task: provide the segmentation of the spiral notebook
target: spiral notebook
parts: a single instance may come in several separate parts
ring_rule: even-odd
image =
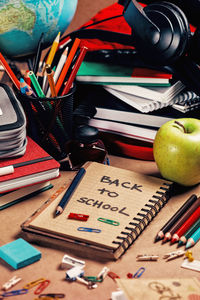
[[[141,174],[128,170],[94,162],[86,162],[85,167],[86,171],[66,206],[63,213],[55,218],[54,215],[56,208],[67,188],[66,184],[51,197],[29,218],[22,225],[22,231],[29,240],[33,242],[41,242],[57,246],[64,246],[65,249],[73,251],[76,255],[81,255],[112,260],[118,259],[129,248],[169,199],[173,183],[156,177]],[[68,218],[69,214],[87,215],[87,221]]]

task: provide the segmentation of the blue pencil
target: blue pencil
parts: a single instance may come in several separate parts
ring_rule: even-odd
[[[186,249],[187,249],[193,246],[199,241],[200,237],[200,227],[199,227],[188,240],[186,244]]]
[[[72,182],[66,191],[60,202],[57,207],[55,213],[55,217],[59,215],[63,212],[65,207],[67,204],[69,200],[76,188],[86,171],[83,167],[77,172],[77,173]]]

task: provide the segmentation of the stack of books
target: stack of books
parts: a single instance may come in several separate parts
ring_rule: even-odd
[[[189,117],[196,117],[197,113],[197,109],[200,105],[199,98],[194,92],[187,91],[185,85],[180,81],[173,78],[172,74],[162,71],[145,68],[121,66],[99,62],[83,61],[76,77],[79,89],[84,102],[91,106],[93,105],[96,109],[96,113],[90,118],[89,124],[99,129],[103,136],[108,135],[117,135],[120,139],[122,136],[138,143],[138,141],[147,143],[152,147],[158,128],[166,122],[176,118]]]
[[[29,137],[27,137],[27,144],[25,154],[19,157],[3,159],[0,160],[0,210],[31,197],[52,187],[51,180],[59,177],[59,170],[60,164],[51,156],[34,141]]]

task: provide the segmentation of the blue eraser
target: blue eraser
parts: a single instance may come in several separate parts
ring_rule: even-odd
[[[9,264],[15,269],[18,269],[24,267],[37,261],[41,258],[41,252],[34,247],[29,243],[23,239],[21,238],[4,245],[0,247],[0,258],[7,262]]]

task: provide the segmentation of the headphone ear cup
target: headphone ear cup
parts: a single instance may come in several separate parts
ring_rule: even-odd
[[[144,8],[145,15],[159,28],[160,37],[157,43],[153,45],[148,45],[148,43],[144,41],[143,50],[140,51],[145,61],[145,55],[151,63],[165,65],[173,63],[174,61],[186,52],[187,47],[190,34],[189,25],[186,17],[184,13],[175,5],[171,3],[165,2],[155,3],[149,5]],[[134,37],[134,27],[133,29],[133,39]],[[136,50],[137,48],[137,40],[136,42]],[[141,31],[141,35],[143,34]]]

